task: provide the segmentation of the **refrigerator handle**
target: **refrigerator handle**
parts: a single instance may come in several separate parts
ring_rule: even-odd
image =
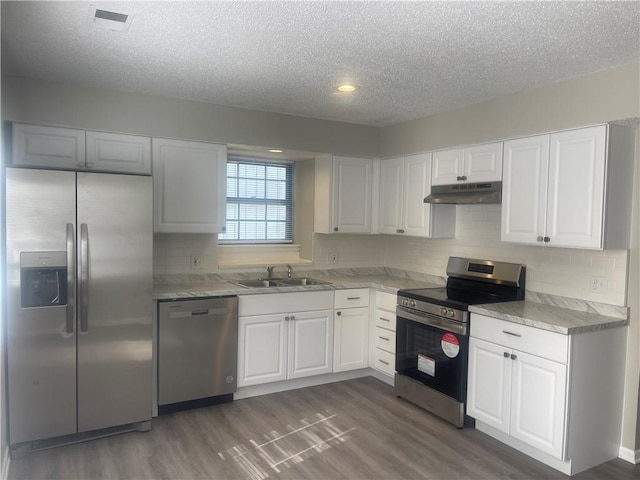
[[[75,241],[74,226],[71,222],[66,224],[67,264],[67,293],[66,322],[66,333],[70,334],[74,334],[74,320],[75,298]]]
[[[89,275],[88,254],[88,227],[86,223],[81,223],[80,248],[80,278],[79,282],[80,322],[80,332],[88,332],[88,279]]]

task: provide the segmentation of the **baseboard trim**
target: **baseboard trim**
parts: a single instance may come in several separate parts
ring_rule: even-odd
[[[3,480],[7,480],[8,478],[9,469],[11,457],[10,459],[10,452],[8,446],[7,446],[2,453],[2,457],[0,477]]]
[[[633,464],[640,464],[640,450],[632,450],[624,447],[620,447],[618,457],[621,459]]]

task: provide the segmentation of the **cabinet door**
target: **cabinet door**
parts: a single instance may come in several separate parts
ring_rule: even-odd
[[[53,169],[66,169],[75,170],[85,167],[85,131],[72,129],[23,124],[13,123],[13,145],[12,162],[13,166],[41,167]]]
[[[549,245],[589,248],[602,248],[604,194],[606,133],[606,125],[588,128],[551,134],[550,141],[549,177],[546,234],[549,238]]]
[[[510,355],[510,350],[498,345],[471,337],[469,343],[469,358],[467,402],[467,414],[472,417],[489,425],[505,433],[509,433],[511,374],[511,360],[504,357]]]
[[[97,171],[141,174],[151,175],[151,138],[140,136],[86,131],[86,168]]]
[[[469,147],[464,150],[464,167],[463,176],[466,177],[463,181],[472,183],[481,182],[500,181],[502,178],[502,168],[503,146],[502,142],[487,144]]]
[[[395,234],[400,233],[403,228],[403,194],[404,158],[399,156],[399,158],[389,159],[381,161],[380,166],[380,204],[379,209],[380,213],[379,226],[380,233]]]
[[[443,185],[454,184],[460,181],[460,178],[463,174],[463,161],[464,163],[463,149],[456,149],[452,150],[446,150],[433,153],[432,175],[431,180],[431,185]]]
[[[504,142],[504,154],[502,200],[501,241],[528,244],[542,244],[542,238],[545,234],[547,181],[548,177],[549,143],[549,135],[542,135]]]
[[[333,310],[318,311],[289,314],[288,329],[288,371],[287,378],[291,379],[332,372],[333,346]]]
[[[287,325],[284,314],[269,315],[239,317],[238,358],[238,387],[254,385],[287,379]]]
[[[339,233],[371,233],[372,172],[373,164],[371,159],[351,157],[334,157],[332,182],[333,194],[333,231]]]
[[[424,204],[424,198],[430,193],[431,165],[431,154],[422,154],[406,157],[405,162],[403,214],[403,227],[405,235],[427,237],[431,236],[430,220],[431,204]]]
[[[153,143],[154,213],[154,231],[168,233],[218,233],[225,229],[226,179],[226,146],[222,145],[154,138]]]
[[[514,350],[512,354],[516,357],[511,362],[513,371],[512,378],[512,389],[510,434],[528,444],[557,458],[563,459],[564,431],[566,386],[566,366],[562,364]]]
[[[368,306],[359,308],[343,309],[335,311],[334,338],[334,365],[333,372],[339,372],[368,367],[368,334],[369,312]]]

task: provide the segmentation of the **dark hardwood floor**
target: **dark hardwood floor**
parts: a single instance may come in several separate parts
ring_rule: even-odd
[[[391,387],[369,376],[354,380],[241,400],[231,403],[167,415],[153,419],[151,432],[126,434],[33,453],[24,458],[11,460],[9,479],[15,479],[361,479],[553,479],[568,478],[563,474],[532,459],[471,428],[460,430],[403,400],[396,398]],[[640,467],[617,459],[571,478],[578,479],[639,479]]]

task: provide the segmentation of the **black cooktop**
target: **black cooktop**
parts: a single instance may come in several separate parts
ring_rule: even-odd
[[[457,289],[449,287],[438,287],[434,288],[408,289],[399,291],[398,295],[408,298],[439,305],[466,311],[469,305],[475,305],[508,301],[514,300],[516,298],[482,292],[470,291]]]

